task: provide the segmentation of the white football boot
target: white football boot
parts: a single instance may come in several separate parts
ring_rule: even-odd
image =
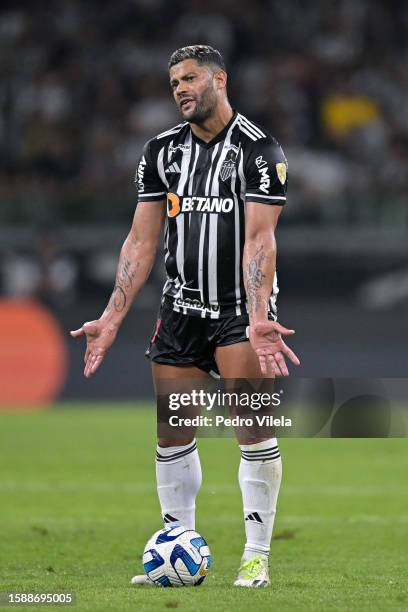
[[[234,583],[234,586],[248,587],[253,588],[261,588],[269,586],[270,584],[268,568],[268,559],[261,556],[257,556],[247,561],[243,562],[239,570],[237,579]]]
[[[145,574],[141,574],[143,575],[136,575],[131,579],[130,584],[138,586],[155,586],[154,582]]]

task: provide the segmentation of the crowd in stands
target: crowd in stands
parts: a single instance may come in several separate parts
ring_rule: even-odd
[[[408,225],[408,103],[408,4],[402,0],[282,0],[127,0],[113,1],[54,0],[17,3],[5,0],[0,10],[0,75],[1,79],[0,148],[0,222],[41,225],[76,223],[129,223],[135,203],[134,171],[144,142],[180,120],[168,84],[167,61],[173,49],[198,42],[213,45],[223,53],[228,67],[231,105],[265,127],[281,142],[289,162],[289,195],[285,222],[296,224],[387,224]]]

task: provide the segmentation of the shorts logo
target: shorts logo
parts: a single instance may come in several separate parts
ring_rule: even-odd
[[[280,181],[283,186],[284,184],[286,179],[287,169],[286,164],[284,163],[277,163],[276,165],[276,169],[279,181]]]
[[[167,211],[168,217],[172,218],[181,213],[199,212],[222,213],[228,213],[232,211],[234,207],[234,203],[232,198],[224,198],[213,196],[204,197],[194,196],[179,196],[172,193],[168,193],[167,198]]]

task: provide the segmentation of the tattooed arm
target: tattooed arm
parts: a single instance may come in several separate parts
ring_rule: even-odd
[[[275,230],[282,207],[251,203],[247,203],[246,214],[246,232],[243,259],[243,270],[250,322],[249,337],[251,344],[258,357],[262,374],[267,375],[269,370],[273,376],[288,375],[284,354],[296,365],[300,363],[297,357],[282,340],[282,335],[290,335],[295,332],[285,328],[276,322],[268,321],[268,304],[272,291],[276,265],[276,251]]]
[[[84,359],[85,365],[84,373],[87,378],[94,373],[101,363],[107,351],[114,341],[120,326],[131,306],[138,292],[147,280],[154,262],[158,239],[163,226],[165,210],[164,201],[157,202],[139,203],[134,216],[132,227],[122,247],[117,270],[115,285],[109,301],[100,319],[86,323],[79,329],[71,332],[72,337],[86,336],[87,346]]]
[[[267,320],[268,304],[272,291],[276,262],[276,242],[274,233],[282,206],[269,206],[250,202],[246,206],[245,241],[243,257],[243,266],[244,282],[246,290],[250,322],[251,326],[258,322]]]
[[[137,294],[146,281],[154,263],[158,240],[163,226],[165,207],[161,202],[140,203],[137,208],[131,229],[122,247],[117,270],[115,285],[110,299],[101,319],[114,326],[119,327],[130,308]]]

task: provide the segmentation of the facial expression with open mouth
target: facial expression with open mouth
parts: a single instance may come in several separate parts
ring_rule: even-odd
[[[210,117],[217,103],[217,98],[214,86],[214,79],[213,74],[208,67],[200,66],[194,59],[187,59],[171,67],[170,72],[170,83],[173,93],[174,98],[184,120],[193,123],[200,124]]]

